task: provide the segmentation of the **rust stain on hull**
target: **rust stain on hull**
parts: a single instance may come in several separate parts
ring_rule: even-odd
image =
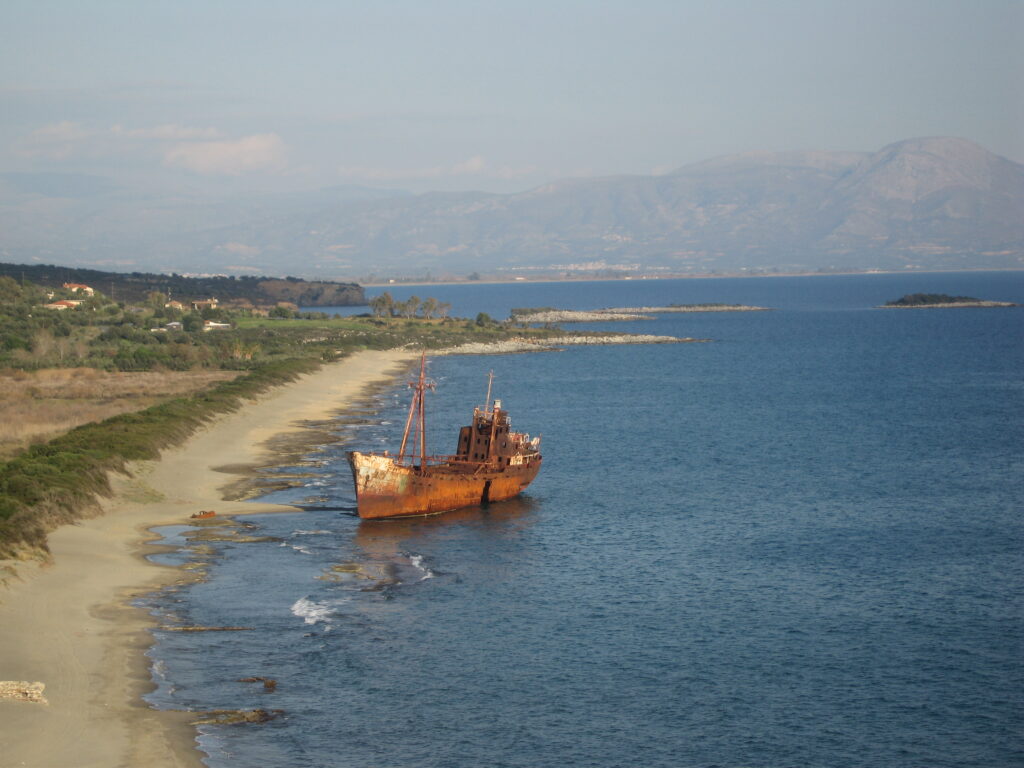
[[[461,427],[456,454],[446,456],[431,456],[426,454],[423,403],[425,389],[430,387],[425,378],[425,358],[421,358],[419,381],[409,385],[415,390],[400,450],[397,455],[353,451],[347,454],[354,478],[359,517],[367,519],[428,515],[514,497],[533,481],[541,467],[540,437],[531,439],[526,433],[512,432],[508,413],[502,409],[500,400],[490,401],[490,382],[488,386],[487,404],[482,408],[474,408],[472,425]],[[408,445],[419,449],[419,455],[405,456]]]

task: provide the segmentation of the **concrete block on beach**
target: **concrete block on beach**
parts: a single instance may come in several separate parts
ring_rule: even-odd
[[[43,694],[45,688],[45,684],[41,682],[11,681],[0,681],[0,699],[9,699],[46,704],[48,703]]]

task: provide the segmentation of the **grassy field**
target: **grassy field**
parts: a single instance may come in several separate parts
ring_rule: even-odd
[[[97,422],[122,413],[142,410],[171,398],[200,392],[219,382],[233,379],[240,375],[238,371],[200,370],[177,372],[109,372],[87,367],[25,371],[14,369],[0,369],[0,424],[6,425],[0,434],[0,460],[11,458],[34,443],[48,441],[82,424]]]
[[[47,553],[47,533],[57,527],[96,513],[99,497],[110,493],[110,472],[125,472],[128,462],[157,458],[163,449],[181,443],[200,426],[217,414],[235,410],[242,401],[270,388],[286,383],[320,366],[315,360],[301,358],[267,363],[256,370],[219,383],[193,394],[168,398],[143,410],[121,413],[103,420],[82,424],[47,442],[34,444],[0,465],[0,559],[43,555]]]
[[[315,320],[295,318],[239,317],[236,321],[236,328],[241,329],[261,328],[278,329],[307,329],[313,327],[329,328],[335,330],[347,330],[356,331],[364,329],[368,326],[369,319],[349,316],[334,316]],[[425,322],[419,319],[420,323]]]

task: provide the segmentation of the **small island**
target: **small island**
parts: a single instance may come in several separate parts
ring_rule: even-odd
[[[702,304],[674,304],[658,307],[653,306],[606,308],[591,310],[562,310],[551,307],[515,308],[511,309],[511,320],[520,323],[553,323],[576,322],[621,321],[652,319],[651,315],[668,313],[766,311],[771,308],[755,306],[718,303],[706,303]]]
[[[905,295],[898,299],[889,301],[878,308],[940,308],[963,307],[1007,307],[1018,306],[1014,303],[985,300],[972,297],[962,296],[952,296],[945,294],[934,294],[916,293]]]

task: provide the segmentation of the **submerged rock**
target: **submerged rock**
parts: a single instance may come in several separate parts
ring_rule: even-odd
[[[262,682],[264,690],[268,692],[272,692],[276,690],[277,684],[276,680],[269,678],[258,676],[240,678],[238,682],[252,683],[257,682]]]
[[[192,725],[213,724],[222,725],[244,723],[264,723],[284,714],[284,710],[273,710],[255,709],[253,710],[215,710],[199,713],[197,719],[192,721]]]
[[[251,631],[255,628],[250,627],[236,626],[184,626],[180,627],[168,626],[162,626],[158,628],[163,631],[192,632],[238,631]]]

